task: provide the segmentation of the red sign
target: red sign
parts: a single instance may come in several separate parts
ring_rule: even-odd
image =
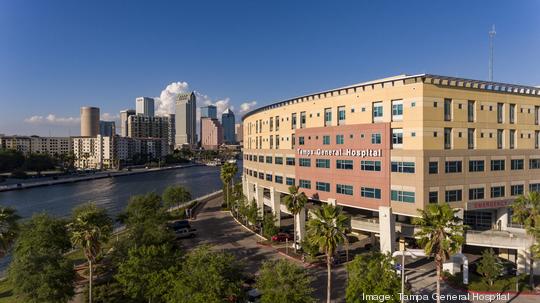
[[[494,201],[488,201],[470,202],[469,201],[467,210],[478,209],[484,209],[501,208],[509,206],[513,201],[514,200],[496,200]]]

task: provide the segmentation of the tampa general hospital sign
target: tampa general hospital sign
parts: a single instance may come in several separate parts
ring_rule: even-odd
[[[361,157],[361,158],[368,157],[382,157],[382,149],[364,149],[360,150],[354,149],[297,149],[297,154],[305,156],[340,156]]]

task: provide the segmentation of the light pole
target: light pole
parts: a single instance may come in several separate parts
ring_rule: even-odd
[[[400,256],[402,257],[401,272],[401,302],[404,303],[404,299],[405,279],[405,256],[408,256],[413,258],[414,259],[418,257],[425,257],[426,255],[423,249],[410,249],[402,248],[405,250],[393,252],[392,257],[394,258]]]

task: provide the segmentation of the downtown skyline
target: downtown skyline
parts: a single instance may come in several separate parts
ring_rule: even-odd
[[[490,7],[459,1],[450,6],[431,2],[401,3],[357,3],[345,1],[340,5],[323,2],[309,4],[280,2],[264,3],[237,2],[233,3],[183,3],[161,2],[156,4],[107,2],[75,3],[56,1],[50,3],[2,1],[0,7],[0,64],[0,105],[0,133],[27,135],[79,135],[78,110],[84,105],[101,107],[103,120],[116,120],[120,110],[133,107],[135,98],[140,96],[174,98],[175,93],[194,90],[198,93],[198,106],[217,102],[219,113],[230,106],[239,120],[244,113],[251,109],[313,91],[342,86],[396,74],[434,73],[477,79],[488,79],[488,33],[492,24],[496,24],[494,81],[528,85],[540,85],[538,54],[540,50],[540,20],[534,16],[540,4],[532,1],[512,8],[497,2]]]

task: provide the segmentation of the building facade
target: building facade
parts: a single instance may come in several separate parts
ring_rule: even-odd
[[[81,129],[81,136],[85,136],[94,137],[99,134],[100,120],[100,109],[96,107],[81,107],[80,111]]]
[[[115,136],[116,134],[116,129],[115,122],[113,121],[100,121],[100,135],[103,136]]]
[[[201,118],[201,147],[208,150],[210,149],[214,150],[219,148],[223,143],[223,129],[219,121],[220,120],[209,118]]]
[[[197,143],[196,128],[196,97],[194,92],[188,93],[178,95],[175,104],[175,125],[176,129],[175,146],[177,148],[187,147],[191,148],[195,147]]]
[[[217,107],[213,105],[207,105],[209,106],[205,106],[201,107],[201,118],[208,118],[217,119]]]
[[[516,197],[528,191],[540,191],[540,88],[422,74],[411,76],[399,76],[377,80],[295,98],[260,108],[244,116],[244,190],[249,199],[255,198],[262,207],[265,201],[276,211],[275,202],[288,192],[289,185],[298,185],[313,202],[339,204],[352,215],[351,228],[378,234],[382,251],[394,251],[396,234],[406,237],[402,229],[429,203],[448,203],[460,211],[465,223],[472,229],[486,233],[467,234],[467,245],[493,247],[506,252],[511,251],[516,261],[526,258],[529,240],[523,230],[511,224],[511,212],[508,207]],[[504,238],[509,231],[514,233],[512,241],[497,241],[499,236]],[[529,266],[522,263],[521,270]]]
[[[128,117],[136,114],[136,111],[132,109],[128,109],[120,111],[120,124],[121,122],[120,131],[120,136],[125,137],[129,136],[128,135]]]
[[[154,103],[155,103],[153,98],[145,97],[139,97],[137,98],[136,99],[136,114],[152,117],[154,116],[155,112],[155,107]]]
[[[28,136],[0,136],[0,149],[7,149],[16,150],[26,155],[33,153],[37,153],[53,155],[69,154],[71,151],[71,144],[70,137],[50,137]]]
[[[115,150],[113,141],[115,137],[97,135],[96,137],[72,137],[72,149],[75,157],[74,166],[80,169],[105,169],[112,168],[115,162]]]
[[[224,138],[223,139],[226,144],[234,144],[236,143],[235,132],[235,116],[233,112],[228,108],[222,113],[221,122],[223,129],[223,134]]]
[[[235,136],[236,142],[240,143],[238,144],[243,144],[243,127],[242,123],[238,123],[236,124],[235,125]]]

